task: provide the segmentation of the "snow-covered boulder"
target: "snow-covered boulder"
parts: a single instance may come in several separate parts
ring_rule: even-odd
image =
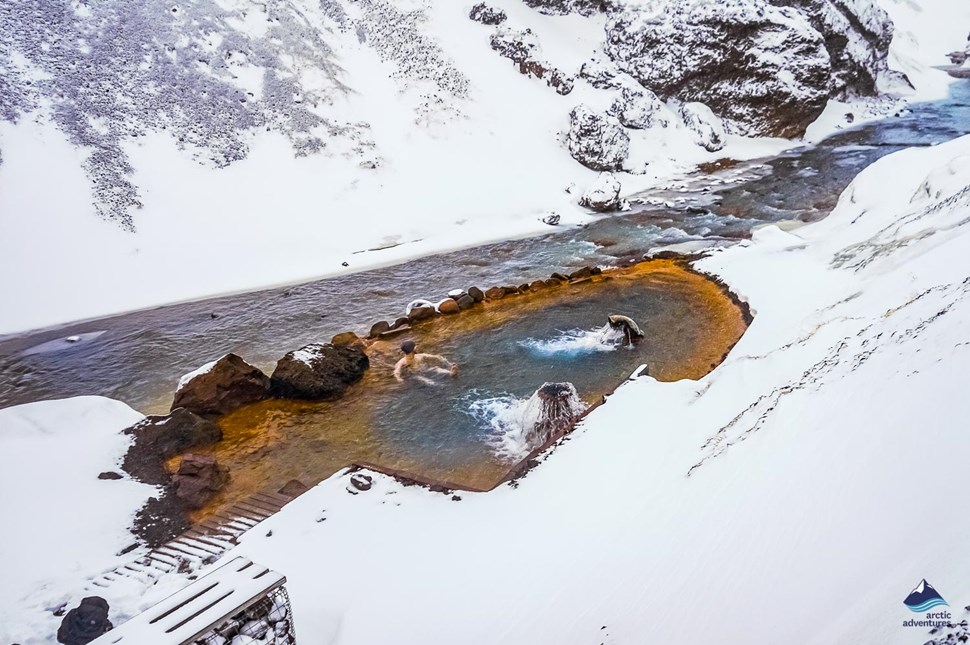
[[[710,152],[721,150],[725,144],[725,131],[721,119],[717,117],[709,107],[701,103],[691,101],[680,106],[679,113],[686,126],[691,132],[696,143]]]
[[[654,93],[644,88],[623,86],[619,97],[614,102],[610,111],[620,122],[623,126],[633,129],[647,129],[656,126],[664,127],[669,124],[664,105]]]
[[[700,0],[645,0],[642,4],[611,15],[606,26],[606,52],[628,73],[662,97],[704,102],[722,117],[731,120],[738,131],[749,134],[797,137],[820,115],[828,100],[832,69],[824,38],[798,9],[773,7],[762,0],[733,0],[717,3]]]
[[[540,52],[539,42],[536,34],[529,29],[524,30],[518,30],[507,27],[501,27],[495,31],[490,40],[490,47],[501,55],[518,63],[535,58]]]
[[[596,54],[591,58],[583,63],[580,69],[579,75],[594,87],[602,89],[613,88],[619,85],[617,78],[622,72],[618,67],[615,62],[607,57],[600,54]]]
[[[197,370],[182,377],[175,394],[171,409],[185,408],[201,416],[217,416],[226,414],[245,405],[257,402],[269,397],[269,377],[237,355],[230,353],[216,361],[207,364]]]
[[[832,71],[829,82],[829,92],[832,97],[844,98],[848,95],[876,95],[878,79],[889,73],[887,57],[894,30],[892,21],[886,11],[875,0],[768,0],[772,4],[778,6],[788,6],[799,9],[816,31],[822,34],[831,61]]]
[[[620,198],[621,184],[614,174],[609,172],[602,172],[596,181],[583,195],[580,200],[580,205],[599,212],[607,212],[621,209],[622,202]]]
[[[616,117],[595,112],[586,105],[579,105],[570,112],[570,127],[567,137],[567,147],[572,157],[584,165],[595,170],[619,170],[629,155],[629,136]]]
[[[469,14],[469,18],[475,21],[488,25],[499,25],[507,19],[506,13],[501,9],[489,6],[483,2],[473,6]]]
[[[298,350],[287,353],[278,363],[271,377],[271,390],[274,395],[281,398],[316,400],[336,399],[343,395],[350,386],[360,380],[369,366],[368,356],[358,347],[336,347],[331,344],[310,344]]]
[[[571,13],[577,13],[588,16],[604,11],[608,8],[609,3],[605,0],[524,0],[526,5],[536,9],[545,14],[552,15],[563,15]]]

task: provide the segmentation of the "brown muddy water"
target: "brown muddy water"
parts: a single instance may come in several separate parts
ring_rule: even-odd
[[[440,317],[387,340],[377,340],[367,350],[372,366],[344,398],[334,402],[266,401],[235,411],[219,420],[225,439],[210,450],[233,473],[228,491],[202,514],[220,509],[263,489],[278,488],[292,478],[311,486],[351,463],[366,462],[475,490],[491,489],[534,447],[521,442],[515,411],[545,381],[571,381],[586,404],[598,401],[643,363],[657,380],[697,379],[710,371],[739,339],[746,328],[745,313],[716,283],[672,260],[656,260],[605,273],[589,281],[484,303],[458,316]],[[441,377],[430,384],[414,381],[397,382],[392,374],[402,340],[415,339],[420,351],[442,354],[460,365],[458,377]],[[627,314],[638,322],[647,337],[634,347],[626,346],[605,327],[608,314]]]

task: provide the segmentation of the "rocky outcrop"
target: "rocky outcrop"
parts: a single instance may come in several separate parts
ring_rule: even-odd
[[[469,14],[469,18],[480,23],[488,25],[499,25],[507,19],[507,15],[503,10],[489,6],[482,2],[472,7]]]
[[[669,123],[665,106],[653,92],[641,87],[628,87],[624,86],[619,97],[615,100],[609,112],[616,117],[624,127],[635,129],[648,129],[655,126],[666,127]]]
[[[831,61],[832,71],[829,81],[829,96],[843,99],[852,94],[866,96],[878,94],[877,83],[880,78],[891,73],[888,68],[887,57],[894,30],[892,21],[886,11],[876,2],[852,0],[767,0],[771,5],[798,9],[822,36]]]
[[[201,416],[210,417],[223,415],[241,407],[264,399],[269,396],[269,378],[259,369],[249,364],[239,356],[231,353],[185,376],[180,381],[172,404],[171,409],[183,408]]]
[[[124,470],[140,481],[157,485],[166,485],[170,480],[164,464],[166,460],[193,449],[215,443],[222,439],[222,431],[216,424],[183,408],[178,408],[168,415],[160,416],[149,416],[123,432],[134,437],[134,440],[125,457],[123,464]]]
[[[200,509],[218,493],[224,489],[229,480],[229,472],[227,468],[219,464],[213,456],[205,455],[187,454],[182,459],[178,470],[173,477],[175,493],[190,509]]]
[[[310,344],[298,350],[287,353],[278,363],[271,377],[271,391],[274,396],[282,398],[313,400],[326,400],[338,398],[343,395],[350,386],[360,380],[369,366],[369,361],[365,353],[357,347],[336,347],[330,344]]]
[[[612,60],[599,54],[595,54],[592,58],[583,63],[580,69],[579,76],[595,87],[601,89],[605,89],[614,88],[619,86],[619,82],[617,78],[622,72]]]
[[[561,95],[566,95],[572,91],[574,84],[574,79],[569,75],[539,58],[540,50],[538,39],[534,33],[529,29],[521,31],[506,27],[496,30],[490,41],[492,49],[515,63],[520,73],[535,78],[545,80],[546,84],[554,89]]]
[[[721,150],[725,144],[725,133],[723,124],[710,108],[701,103],[694,102],[681,105],[679,109],[679,113],[686,126],[691,132],[696,143],[710,152]]]
[[[606,51],[621,68],[663,98],[705,103],[741,133],[793,137],[801,135],[823,110],[829,97],[833,70],[823,37],[800,11],[790,7],[773,7],[764,0],[727,0],[718,4],[700,0],[646,0],[642,5],[612,14],[606,25]]]
[[[570,112],[570,126],[567,137],[567,147],[572,157],[584,165],[595,170],[619,170],[629,155],[629,136],[616,117],[595,112],[585,105],[579,105]]]
[[[608,8],[608,4],[607,0],[524,0],[526,5],[538,10],[542,13],[550,15],[563,15],[571,13],[577,13],[588,16],[604,11]]]
[[[111,630],[113,626],[108,617],[109,606],[105,599],[97,596],[83,598],[77,608],[71,609],[64,617],[56,633],[57,642],[66,645],[85,645]]]
[[[597,180],[583,195],[580,200],[580,205],[599,212],[606,212],[620,210],[622,202],[620,198],[621,185],[619,181],[612,173],[605,172],[600,174]]]

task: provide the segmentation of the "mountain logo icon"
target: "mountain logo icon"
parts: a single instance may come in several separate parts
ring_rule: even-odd
[[[905,606],[914,612],[921,613],[940,605],[949,605],[936,590],[933,586],[923,579],[911,593],[906,598],[903,602]]]

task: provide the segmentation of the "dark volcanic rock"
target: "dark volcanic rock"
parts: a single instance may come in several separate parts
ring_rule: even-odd
[[[112,471],[101,472],[98,476],[98,480],[119,480],[123,478],[122,474]]]
[[[485,298],[490,300],[501,299],[505,297],[506,293],[505,288],[501,287],[492,287],[485,292]]]
[[[138,480],[149,484],[164,485],[169,482],[169,477],[164,465],[165,460],[190,450],[217,442],[222,439],[222,431],[216,424],[197,415],[183,408],[178,408],[168,415],[148,417],[124,431],[135,438],[124,459],[123,469]]]
[[[461,310],[465,310],[470,309],[474,305],[476,301],[472,296],[468,294],[464,294],[458,298],[457,303]]]
[[[605,0],[524,0],[526,5],[538,10],[542,13],[550,15],[563,15],[571,13],[578,13],[582,15],[589,16],[608,9],[608,2]]]
[[[56,637],[58,642],[67,645],[85,645],[111,630],[113,626],[108,617],[109,605],[103,598],[96,596],[83,598],[78,607],[67,612],[58,629]]]
[[[360,380],[369,365],[368,357],[361,349],[354,347],[336,347],[330,344],[310,344],[298,350],[287,353],[278,363],[271,377],[271,391],[275,397],[313,400],[334,399],[343,395],[350,385]]]
[[[361,491],[368,491],[373,485],[373,478],[369,475],[358,473],[351,476],[351,484],[357,489]]]
[[[567,147],[572,157],[584,165],[595,170],[619,170],[629,155],[629,136],[615,117],[595,112],[583,104],[573,109],[570,114],[570,126],[567,138]]]
[[[475,302],[482,302],[485,298],[485,293],[478,287],[473,286],[468,289],[468,295],[472,297]]]
[[[218,464],[215,458],[209,455],[202,455],[188,454],[183,457],[179,468],[173,479],[176,496],[185,503],[188,508],[195,509],[201,508],[219,492],[224,489],[229,479],[229,472],[227,468]]]
[[[472,7],[468,17],[475,21],[488,25],[499,25],[507,19],[507,15],[503,10],[489,6],[482,2]]]
[[[223,415],[245,405],[260,401],[269,396],[269,379],[264,373],[235,354],[230,353],[216,361],[208,370],[204,370],[194,376],[186,375],[180,382],[170,409],[184,408],[196,414],[207,417]]]
[[[622,69],[662,97],[705,103],[720,116],[731,121],[740,133],[796,137],[823,111],[830,94],[833,70],[824,38],[801,12],[791,7],[773,7],[764,0],[736,0],[730,4],[691,0],[653,0],[645,5],[610,14],[606,28],[607,52]]]
[[[427,319],[433,317],[437,310],[432,306],[419,306],[413,308],[408,316],[409,321],[418,321]]]

